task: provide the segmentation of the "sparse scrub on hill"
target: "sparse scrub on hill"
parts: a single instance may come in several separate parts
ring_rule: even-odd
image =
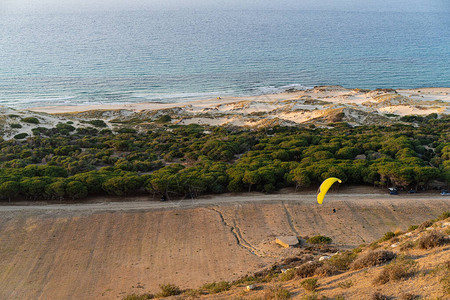
[[[448,211],[444,212],[437,218],[437,221],[442,220],[446,220],[444,219],[450,218],[450,212]]]
[[[182,292],[182,290],[177,286],[173,284],[161,284],[160,286],[161,292],[158,293],[154,296],[159,297],[167,297],[181,294]]]
[[[447,244],[450,243],[450,239],[447,237],[441,232],[434,230],[430,232],[429,232],[418,239],[417,244],[418,248],[423,249],[430,249],[436,247],[442,246]]]
[[[24,117],[26,118],[22,118],[21,121],[28,123],[35,124],[39,124],[40,122],[38,121],[40,120],[35,117]]]
[[[356,252],[358,251],[345,251],[345,252],[334,255],[327,261],[327,264],[329,264],[337,268],[338,270],[345,271],[349,269],[350,265],[356,258],[358,254]],[[357,248],[355,249],[359,249],[361,248]]]
[[[208,292],[213,294],[218,293],[229,290],[231,286],[229,282],[225,281],[219,281],[221,282],[216,282],[205,284],[202,287],[202,289],[209,291]]]
[[[379,251],[372,251],[365,254],[356,259],[350,266],[351,269],[356,270],[361,269],[367,267],[377,266],[386,263],[390,261],[396,257],[396,254],[391,251],[381,250],[377,250]]]
[[[153,295],[148,293],[142,294],[137,294],[133,293],[133,294],[128,295],[125,297],[121,299],[124,300],[142,300],[153,299],[154,297]]]
[[[399,249],[401,250],[399,251],[404,251],[414,248],[415,244],[411,241],[407,241],[402,244],[401,244]]]
[[[416,225],[410,225],[408,228],[408,232],[410,232],[415,230],[420,226]]]
[[[433,222],[429,220],[427,220],[425,221],[418,226],[418,228],[421,232],[422,231],[429,227],[433,225]]]
[[[338,268],[332,264],[330,264],[327,260],[323,265],[316,269],[314,274],[321,277],[326,277],[338,274],[339,272]]]
[[[22,128],[22,125],[18,123],[12,123],[11,122],[10,127],[13,128],[17,129]]]
[[[386,241],[391,239],[395,237],[396,236],[394,232],[386,232],[382,239],[380,240],[382,241]]]
[[[311,262],[307,262],[299,266],[296,270],[296,275],[301,278],[305,278],[313,276],[318,268],[322,266],[322,262],[314,261],[309,261]]]
[[[316,235],[318,236],[314,236],[308,239],[307,240],[308,243],[313,244],[330,244],[332,241],[333,240],[329,237],[324,236],[320,235]]]
[[[319,286],[317,278],[307,278],[309,279],[305,279],[299,283],[306,291],[312,292],[316,291]]]
[[[278,277],[280,281],[288,281],[294,278],[296,274],[296,270],[294,269],[289,269],[279,275],[279,277]]]
[[[340,288],[347,289],[351,287],[352,285],[353,287],[353,281],[351,280],[345,280],[347,281],[340,282],[338,285]]]
[[[417,295],[415,295],[411,293],[402,293],[399,298],[401,299],[399,300],[409,300],[420,299],[421,297]]]
[[[280,285],[273,285],[275,286],[270,286],[264,293],[263,299],[266,300],[284,300],[289,299],[291,298],[291,294],[289,290],[285,288]]]
[[[417,270],[417,264],[414,260],[408,259],[404,257],[399,257],[386,266],[384,266],[379,275],[375,278],[374,283],[379,284],[384,284],[390,281],[396,281],[407,278],[413,275]]]
[[[387,296],[379,292],[374,292],[376,293],[373,293],[370,299],[373,300],[390,300],[390,297]]]

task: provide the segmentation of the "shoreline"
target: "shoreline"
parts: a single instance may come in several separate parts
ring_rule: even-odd
[[[311,89],[288,91],[272,94],[266,94],[251,96],[227,96],[198,100],[185,101],[165,103],[160,101],[156,102],[149,102],[106,104],[78,105],[44,106],[32,107],[24,109],[16,109],[20,111],[25,111],[40,112],[52,114],[77,113],[91,111],[95,110],[99,111],[122,110],[128,110],[136,112],[147,110],[156,110],[167,109],[190,106],[195,106],[204,108],[213,107],[219,105],[242,101],[268,101],[273,102],[299,98],[310,93],[317,93],[318,90],[325,91],[329,93],[333,93],[357,91],[372,91],[370,92],[381,91],[394,90],[400,95],[408,97],[412,99],[427,101],[432,99],[446,102],[450,102],[450,87],[435,87],[408,89],[384,89],[368,90],[355,88],[350,89],[339,86],[318,86]]]

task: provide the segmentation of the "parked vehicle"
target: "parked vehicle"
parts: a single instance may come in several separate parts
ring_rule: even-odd
[[[447,190],[442,190],[440,194],[443,196],[450,196],[450,192]]]
[[[411,189],[407,192],[411,194],[413,193],[417,193],[418,192],[414,189]]]
[[[391,195],[398,195],[398,191],[397,188],[388,188],[390,196]]]

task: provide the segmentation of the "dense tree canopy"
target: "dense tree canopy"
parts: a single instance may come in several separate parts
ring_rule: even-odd
[[[145,132],[128,126],[116,129],[115,133],[108,129],[98,130],[94,127],[76,128],[69,124],[60,124],[51,129],[36,127],[33,131],[33,136],[18,139],[0,140],[0,198],[4,200],[81,199],[89,196],[106,194],[114,196],[124,196],[145,193],[170,197],[194,197],[200,194],[251,191],[273,192],[281,188],[291,186],[301,189],[319,185],[326,177],[338,177],[348,184],[365,184],[427,189],[432,181],[439,181],[444,186],[448,185],[450,178],[450,118],[430,118],[415,127],[404,123],[388,127],[378,126],[362,126],[353,128],[344,124],[338,124],[333,128],[312,128],[280,127],[257,129],[206,127],[195,125],[182,126],[162,124],[156,124]],[[90,123],[103,129],[106,124],[98,119]]]

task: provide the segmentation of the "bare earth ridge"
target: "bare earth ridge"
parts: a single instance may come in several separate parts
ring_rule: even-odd
[[[131,293],[156,292],[159,284],[173,283],[183,288],[195,288],[207,282],[236,279],[243,275],[252,273],[281,259],[298,253],[299,249],[285,249],[275,244],[275,236],[282,235],[311,236],[317,234],[329,235],[340,248],[348,248],[380,238],[385,232],[400,229],[405,230],[410,224],[418,224],[450,209],[450,199],[434,194],[426,194],[393,196],[356,189],[354,193],[331,193],[321,207],[316,203],[313,195],[297,194],[284,194],[266,195],[253,193],[241,196],[223,195],[192,200],[174,201],[163,203],[146,199],[133,199],[127,202],[107,202],[61,205],[0,206],[0,299],[119,299]]]

